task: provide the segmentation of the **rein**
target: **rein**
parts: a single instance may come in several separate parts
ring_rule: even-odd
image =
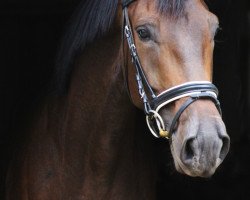
[[[126,38],[132,59],[134,65],[136,70],[136,78],[138,90],[140,96],[143,102],[145,115],[146,115],[146,121],[149,129],[154,136],[158,138],[160,137],[170,139],[174,131],[178,120],[187,107],[193,103],[197,100],[202,98],[211,99],[214,103],[220,114],[222,114],[219,102],[217,98],[218,94],[218,89],[211,82],[205,81],[188,82],[180,85],[178,85],[166,90],[157,96],[154,91],[150,85],[144,72],[136,49],[133,33],[130,22],[128,14],[128,6],[136,0],[123,0],[122,4],[123,14],[123,28],[124,34],[123,34]],[[185,97],[189,97],[182,105],[177,112],[174,117],[171,123],[169,130],[167,130],[164,121],[159,113],[161,109],[171,103]]]

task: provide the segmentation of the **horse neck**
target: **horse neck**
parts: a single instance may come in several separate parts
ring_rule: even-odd
[[[99,40],[92,44],[85,50],[76,62],[75,70],[73,71],[71,84],[68,99],[69,107],[75,109],[73,113],[81,114],[82,122],[79,124],[87,124],[85,130],[87,129],[86,133],[96,133],[98,138],[106,132],[110,135],[111,129],[124,129],[126,121],[132,122],[136,112],[134,107],[129,100],[128,95],[124,86],[124,82],[121,65],[120,56],[120,38],[119,34],[112,33],[107,36],[100,40]]]
[[[82,56],[77,62],[76,67],[73,73],[68,100],[67,121],[67,127],[64,132],[66,144],[65,148],[70,149],[74,145],[74,149],[67,153],[71,163],[75,162],[73,159],[77,150],[79,156],[76,161],[84,164],[84,174],[85,192],[92,191],[91,196],[96,195],[97,198],[103,194],[95,194],[90,187],[94,187],[103,188],[111,188],[107,184],[118,183],[131,191],[125,191],[131,194],[130,199],[135,199],[148,191],[150,191],[153,183],[150,168],[152,169],[150,157],[151,151],[150,144],[151,138],[146,135],[143,128],[137,125],[138,121],[138,112],[130,101],[125,86],[119,57],[120,41],[120,34],[114,33],[96,42],[83,52]],[[117,191],[122,188],[114,189],[119,186],[114,185],[112,188]],[[133,186],[138,183],[142,185],[138,188]],[[137,180],[132,185],[131,180]],[[137,192],[132,188],[137,188]],[[151,194],[147,194],[149,199]],[[144,138],[141,141],[140,137]]]
[[[26,195],[27,191],[34,195],[34,199],[43,199],[47,195],[52,197],[47,199],[58,199],[61,195],[65,199],[71,199],[74,193],[77,200],[81,195],[89,199],[128,199],[132,200],[143,199],[154,200],[154,169],[152,165],[152,139],[149,134],[145,134],[145,130],[138,119],[143,119],[129,100],[124,84],[119,57],[120,40],[119,33],[115,32],[96,42],[84,51],[78,60],[72,73],[70,87],[65,101],[56,99],[46,104],[39,117],[27,139],[20,155],[23,159],[15,160],[9,172],[9,196],[20,194],[11,192],[17,190]],[[49,190],[43,194],[43,190],[37,193],[37,188],[56,188],[54,193]],[[19,180],[18,184],[12,184],[12,175]],[[38,182],[46,171],[46,180]],[[15,177],[17,173],[16,165],[21,172]]]

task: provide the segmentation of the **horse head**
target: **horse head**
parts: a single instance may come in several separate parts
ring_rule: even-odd
[[[128,86],[133,103],[138,107],[144,110],[147,116],[147,122],[152,133],[157,137],[169,138],[172,154],[177,171],[192,176],[208,177],[214,174],[215,170],[219,166],[226,156],[229,150],[230,140],[221,116],[219,103],[217,99],[218,92],[216,87],[212,83],[214,38],[219,27],[219,22],[217,17],[209,11],[207,7],[203,1],[195,0],[183,0],[163,1],[157,0],[153,1],[149,0],[123,0],[124,32],[124,36],[128,40],[124,42],[124,46],[132,55],[132,63],[128,54],[127,71]]]

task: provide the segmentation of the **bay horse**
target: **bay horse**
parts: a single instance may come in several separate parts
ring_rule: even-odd
[[[84,0],[80,5],[73,17],[58,54],[56,69],[56,92],[48,94],[43,103],[34,113],[30,125],[25,130],[22,141],[10,164],[6,182],[6,200],[32,200],[71,199],[78,200],[105,199],[153,200],[157,198],[156,192],[157,176],[155,141],[168,139],[175,167],[178,172],[195,177],[211,177],[226,156],[229,150],[230,140],[222,120],[217,88],[212,83],[212,71],[214,38],[219,25],[217,17],[209,11],[203,0]],[[143,110],[146,116],[146,123],[141,121]],[[149,127],[146,131],[144,124]]]

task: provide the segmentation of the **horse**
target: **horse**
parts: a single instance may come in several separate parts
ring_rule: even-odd
[[[54,78],[51,84],[52,89],[46,96],[39,107],[33,113],[11,162],[6,180],[6,200],[49,199],[143,199],[152,200],[157,199],[157,159],[164,159],[164,155],[156,159],[156,141],[160,141],[169,146],[176,171],[191,177],[211,177],[225,158],[230,148],[230,140],[222,119],[217,87],[212,83],[214,38],[219,27],[218,18],[211,12],[203,1],[191,0],[84,0],[73,15],[59,49]]]

